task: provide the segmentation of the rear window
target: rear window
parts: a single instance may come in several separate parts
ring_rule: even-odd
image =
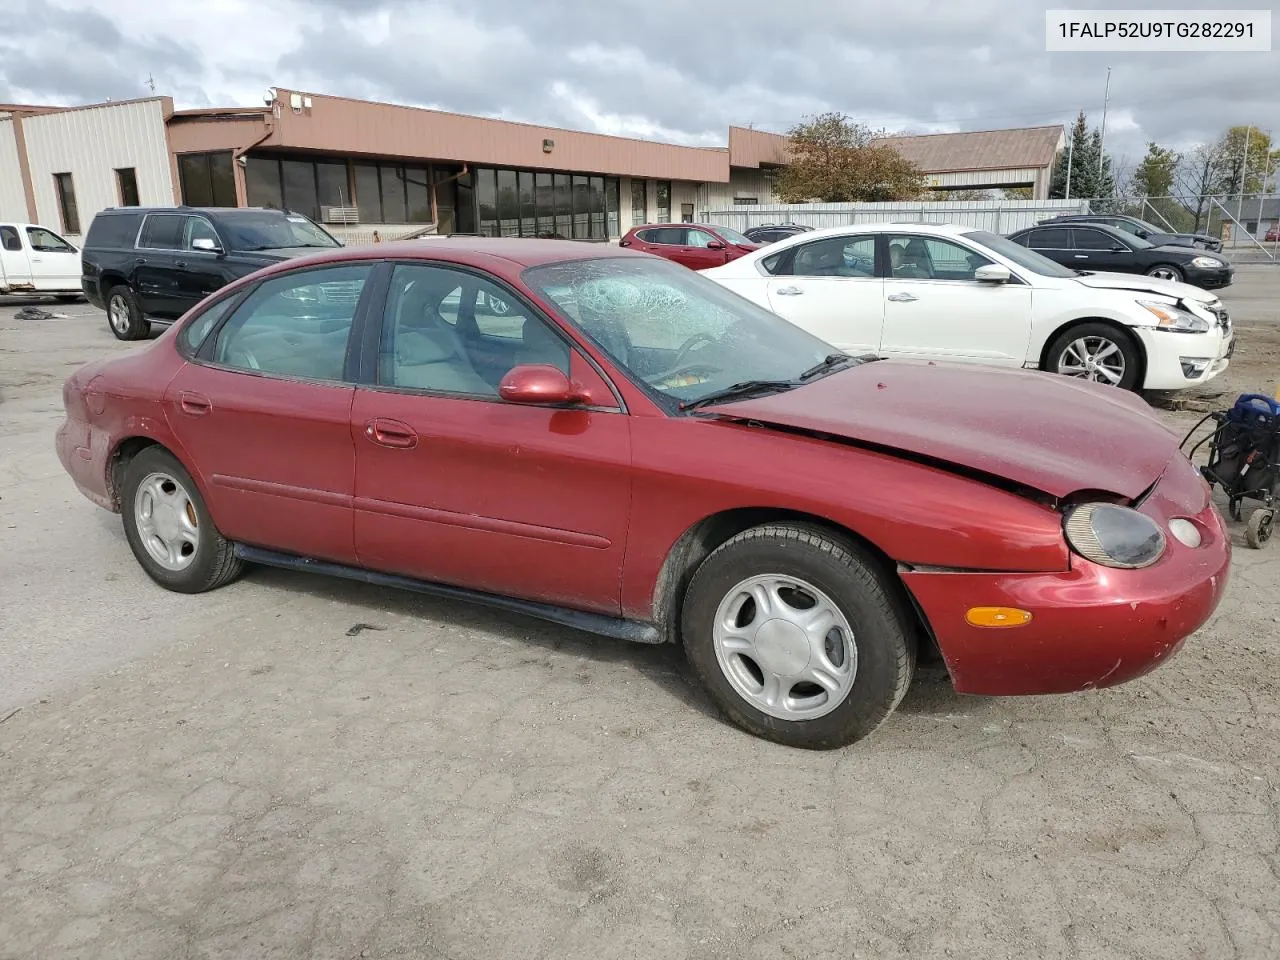
[[[680,245],[684,243],[687,232],[684,228],[669,227],[665,228],[650,229],[643,231],[639,234],[641,240],[646,243],[655,244]]]
[[[146,217],[138,247],[150,249],[181,249],[183,245],[183,232],[187,217],[177,214],[151,214]]]
[[[140,215],[130,214],[112,214],[104,213],[94,217],[85,240],[85,247],[133,248],[141,219]]]

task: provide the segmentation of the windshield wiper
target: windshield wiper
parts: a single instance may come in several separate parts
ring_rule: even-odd
[[[807,381],[819,375],[833,370],[853,360],[851,356],[841,353],[828,355],[821,361],[798,375],[797,380],[802,382]]]
[[[741,399],[754,395],[762,395],[789,390],[800,385],[800,380],[750,380],[740,382],[712,392],[695,400],[680,403],[680,410],[692,410],[708,405],[734,399]]]

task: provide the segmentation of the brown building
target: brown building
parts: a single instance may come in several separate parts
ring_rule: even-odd
[[[0,105],[0,218],[38,221],[78,236],[99,209],[115,205],[276,206],[304,212],[350,242],[370,238],[376,229],[384,239],[424,232],[565,237],[601,241],[617,237],[635,223],[693,219],[734,206],[774,203],[773,172],[786,163],[787,137],[731,127],[725,148],[700,148],[618,137],[274,88],[262,107],[175,111],[166,96],[70,108]],[[921,164],[940,189],[1014,184],[1046,189],[1060,128],[903,138],[893,143]]]

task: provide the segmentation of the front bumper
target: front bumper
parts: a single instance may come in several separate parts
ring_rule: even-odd
[[[1102,567],[1073,554],[1070,570],[1056,573],[958,573],[906,570],[901,576],[929,622],[957,692],[990,696],[1055,694],[1116,685],[1144,675],[1177,652],[1184,640],[1213,614],[1228,584],[1231,544],[1204,480],[1180,452],[1140,509],[1167,529],[1167,520],[1180,516],[1192,520],[1201,531],[1202,544],[1193,550],[1168,535],[1168,550],[1156,564],[1138,571]],[[994,628],[969,625],[965,611],[976,606],[1005,606],[1030,611],[1033,619],[1023,626]]]
[[[1188,266],[1183,269],[1185,281],[1203,289],[1218,289],[1228,286],[1232,283],[1234,270],[1233,266],[1229,265],[1219,268],[1204,269]]]
[[[1192,386],[1205,384],[1226,370],[1235,348],[1234,330],[1215,327],[1206,333],[1179,333],[1135,327],[1134,332],[1142,342],[1146,358],[1145,377],[1142,385],[1145,390],[1177,390]],[[1194,361],[1193,366],[1184,366],[1185,361]]]

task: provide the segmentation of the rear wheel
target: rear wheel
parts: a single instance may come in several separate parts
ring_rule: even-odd
[[[754,734],[792,747],[829,750],[867,737],[890,715],[904,696],[914,671],[915,650],[910,617],[896,591],[869,556],[818,527],[782,524],[751,528],[725,542],[702,563],[689,587],[682,613],[682,635],[689,662],[713,701],[733,722]]]
[[[1128,389],[1137,389],[1139,372],[1139,352],[1131,337],[1106,323],[1087,322],[1073,325],[1057,336],[1048,349],[1046,369],[1050,372]]]
[[[1179,267],[1169,264],[1159,264],[1152,267],[1147,271],[1147,275],[1154,278],[1168,280],[1178,282],[1183,282],[1184,278],[1184,274]]]
[[[112,287],[107,296],[107,313],[110,329],[117,338],[125,341],[142,339],[149,334],[149,324],[145,319],[134,293],[125,285]]]
[[[233,580],[242,570],[243,562],[234,556],[233,546],[217,530],[190,475],[176,458],[160,447],[148,447],[136,455],[125,468],[121,492],[121,506],[126,536],[136,559],[150,577],[165,588],[182,593],[199,593],[219,587]]]
[[[1268,543],[1273,535],[1275,511],[1267,507],[1253,511],[1249,518],[1245,533],[1247,542],[1253,549],[1260,549]]]

